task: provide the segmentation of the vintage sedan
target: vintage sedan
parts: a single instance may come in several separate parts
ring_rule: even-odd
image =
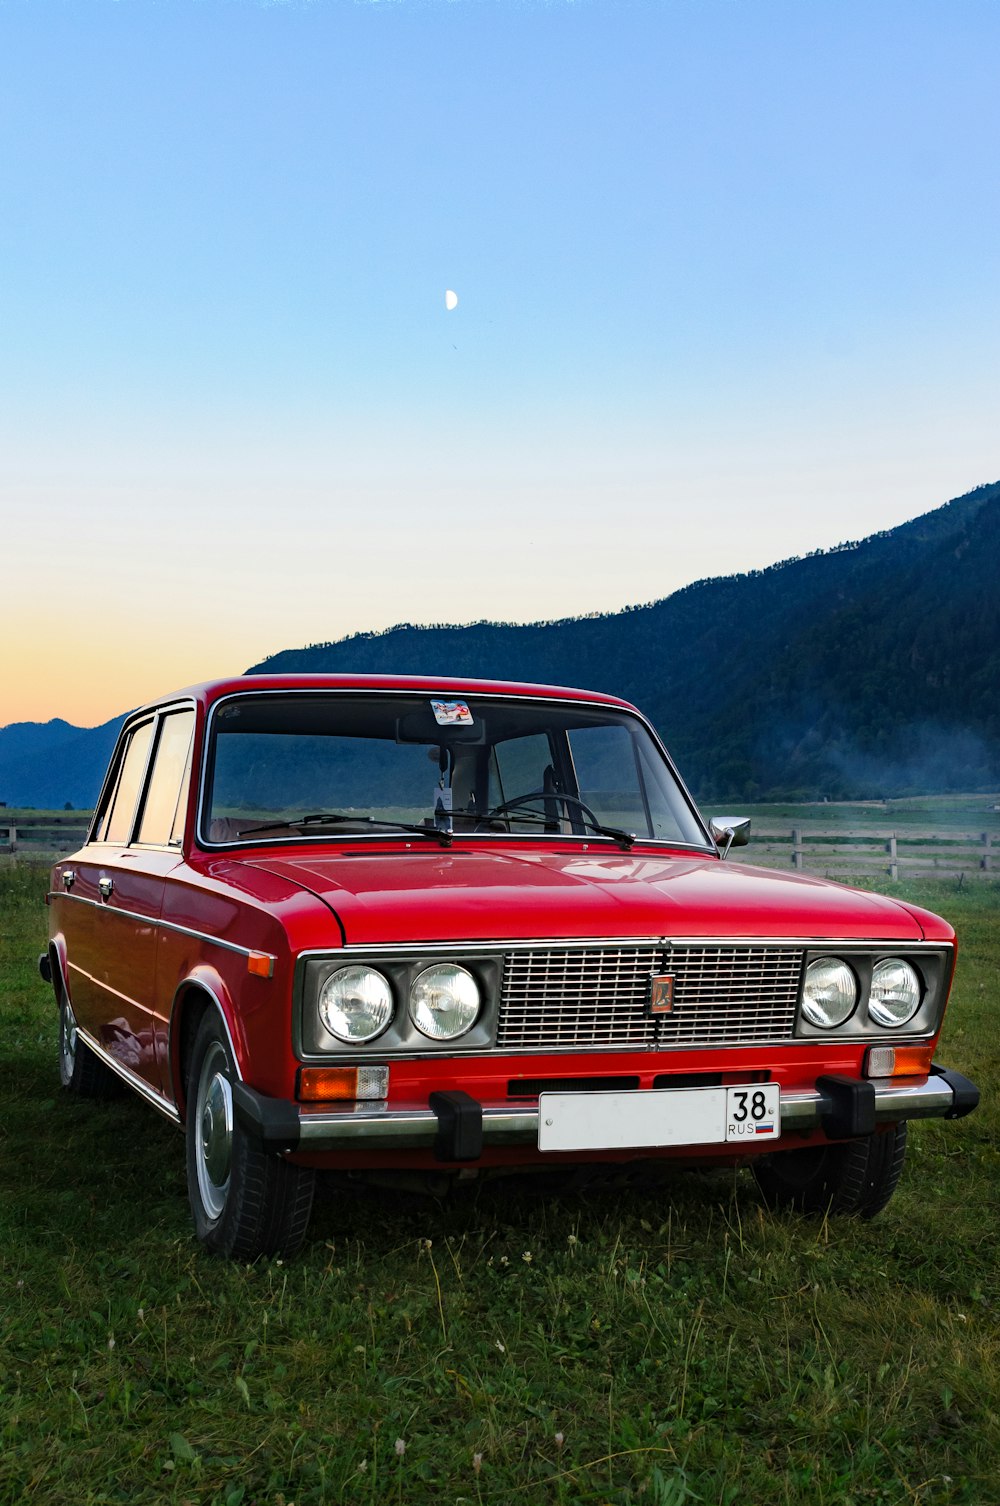
[[[726,860],[750,824],[733,818],[704,823],[653,728],[631,705],[608,695],[526,684],[364,676],[259,676],[197,686],[134,713],[123,727],[84,847],[54,866],[48,898],[51,940],[40,964],[58,1003],[60,1077],[70,1091],[96,1098],[126,1085],[186,1132],[188,1187],[197,1235],[210,1250],[241,1259],[294,1252],[306,1235],[317,1170],[485,1173],[505,1168],[657,1159],[750,1166],[768,1204],[871,1216],[887,1203],[901,1174],[910,1118],[963,1116],[977,1105],[976,1087],[934,1060],[956,957],[954,931],[942,920],[906,902]]]

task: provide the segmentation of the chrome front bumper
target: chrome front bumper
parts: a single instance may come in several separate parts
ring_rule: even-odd
[[[313,1108],[267,1098],[241,1083],[234,1084],[234,1108],[242,1129],[275,1151],[432,1150],[444,1163],[476,1160],[483,1149],[538,1146],[538,1105],[483,1107],[463,1093],[431,1094],[431,1105],[395,1108],[378,1102]],[[918,1118],[960,1118],[978,1105],[979,1091],[961,1074],[935,1065],[927,1078],[857,1080],[842,1078],[819,1078],[816,1089],[781,1091],[781,1134],[822,1129],[832,1139],[842,1139],[873,1132],[877,1125]]]

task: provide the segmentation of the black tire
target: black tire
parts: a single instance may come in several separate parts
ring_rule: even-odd
[[[58,1048],[60,1080],[63,1087],[81,1097],[92,1099],[108,1099],[120,1096],[124,1090],[121,1079],[90,1049],[77,1032],[76,1021],[64,989],[59,987],[59,1043]]]
[[[790,1208],[803,1213],[832,1213],[871,1219],[886,1206],[897,1186],[905,1161],[907,1126],[905,1121],[870,1136],[844,1143],[779,1152],[759,1158],[752,1166],[757,1183],[767,1205],[772,1208]]]
[[[267,1152],[247,1136],[233,1115],[231,1085],[237,1075],[226,1031],[218,1012],[210,1007],[200,1021],[194,1040],[187,1090],[187,1184],[197,1237],[207,1249],[224,1257],[250,1261],[260,1256],[289,1257],[300,1249],[308,1227],[315,1187],[315,1173]]]

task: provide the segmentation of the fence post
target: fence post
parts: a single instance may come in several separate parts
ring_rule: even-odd
[[[981,860],[981,868],[985,871],[992,871],[992,855],[991,851],[992,843],[992,837],[990,832],[982,832],[982,842],[984,849],[984,854]]]
[[[802,832],[800,828],[792,828],[792,864],[793,868],[801,870],[804,866],[804,850],[802,844]]]
[[[9,826],[9,850],[12,855],[16,853],[17,849],[17,830],[16,825]]]
[[[894,831],[890,836],[886,845],[886,850],[889,856],[888,876],[894,881],[898,879],[898,866],[897,837]]]

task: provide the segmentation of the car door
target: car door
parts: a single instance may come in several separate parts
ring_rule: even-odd
[[[78,1023],[118,1064],[160,1094],[163,1086],[156,1050],[154,987],[157,932],[166,875],[180,860],[180,841],[175,829],[180,776],[173,778],[173,768],[187,755],[193,724],[192,709],[168,710],[135,724],[127,733],[115,777],[88,844],[73,868],[73,923],[66,936],[70,994]],[[173,782],[173,804],[164,816],[170,797],[163,791]]]

